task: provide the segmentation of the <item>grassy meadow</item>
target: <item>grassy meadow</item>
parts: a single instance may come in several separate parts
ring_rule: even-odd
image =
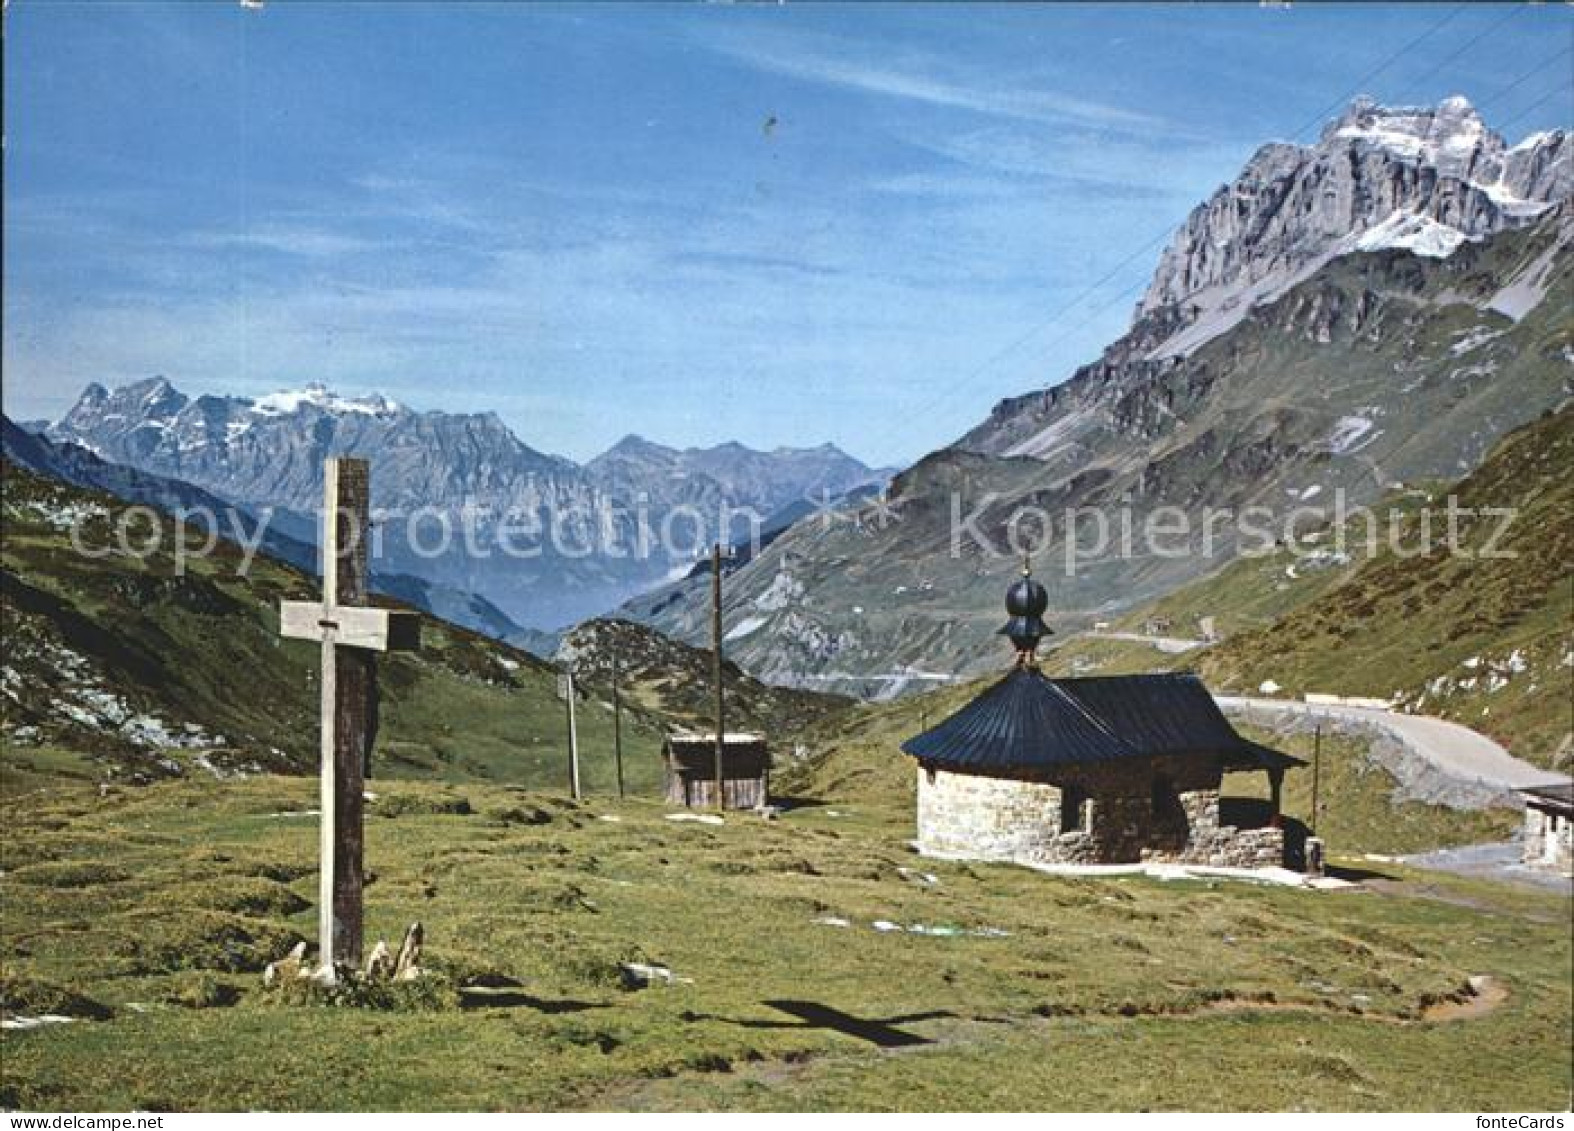
[[[421,655],[389,658],[366,834],[368,944],[424,922],[430,978],[371,1007],[329,1007],[263,987],[262,968],[316,931],[316,780],[254,769],[309,769],[315,756],[314,649],[277,639],[276,600],[312,592],[300,574],[266,562],[243,584],[215,560],[177,585],[162,560],[89,566],[62,554],[55,515],[103,501],[29,482],[7,505],[7,626],[18,690],[0,766],[0,1010],[13,1027],[50,1014],[71,1020],[0,1031],[0,1107],[67,1110],[346,1109],[962,1108],[1546,1109],[1570,1102],[1570,907],[1566,897],[1413,872],[1364,857],[1504,837],[1513,817],[1394,802],[1395,783],[1354,740],[1325,742],[1321,829],[1337,862],[1374,873],[1360,890],[1313,892],[1226,882],[1052,878],[1017,867],[928,861],[910,850],[914,770],[897,745],[979,691],[977,681],[887,703],[793,711],[802,731],[777,747],[780,819],[730,813],[722,825],[672,821],[657,801],[659,736],[681,688],[649,688],[631,672],[625,730],[630,800],[612,799],[610,704],[592,678],[579,712],[589,799],[566,800],[562,710],[551,670],[522,654],[429,620]],[[167,767],[124,736],[128,710],[230,737],[226,747],[178,749]],[[627,990],[620,963],[666,964],[674,983]],[[1286,811],[1309,817],[1309,776],[1288,778]],[[1111,665],[1159,655],[1144,645],[1109,641]],[[1507,998],[1469,995],[1473,975],[1489,975]],[[1306,735],[1260,737],[1306,757]],[[1258,775],[1235,775],[1229,793],[1259,794]],[[163,657],[179,654],[181,684],[167,683]],[[81,708],[66,726],[55,697]]]
[[[1312,892],[1226,882],[1051,878],[1016,867],[927,861],[910,851],[911,807],[854,774],[854,789],[808,797],[777,820],[730,813],[722,825],[672,822],[653,800],[569,799],[490,783],[373,781],[367,835],[367,942],[425,923],[431,982],[397,1009],[329,1008],[292,1001],[262,987],[262,966],[314,932],[315,783],[285,776],[51,791],[8,801],[0,862],[0,991],[8,1016],[66,1015],[76,1020],[0,1035],[2,1106],[55,1109],[673,1108],[1091,1108],[1544,1109],[1570,1100],[1569,902],[1554,895],[1414,873],[1387,863],[1368,890]],[[1435,1018],[1480,973],[1508,987],[1506,1002],[1474,1019]],[[866,709],[870,733],[832,760],[856,764],[912,705]],[[637,991],[621,987],[619,962],[665,963],[679,981]],[[808,790],[831,768],[805,763],[786,780]],[[1387,843],[1350,832],[1349,856]],[[1360,777],[1331,775],[1336,798]],[[891,777],[909,768],[886,747]]]

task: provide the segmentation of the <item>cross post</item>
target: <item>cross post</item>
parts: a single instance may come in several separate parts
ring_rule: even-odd
[[[376,651],[414,651],[419,645],[419,619],[416,613],[368,607],[369,468],[364,459],[332,458],[325,461],[321,556],[323,581],[321,602],[281,601],[281,634],[288,638],[312,640],[321,643],[321,787],[319,917],[319,953],[327,977],[340,966],[359,967],[363,940],[363,782],[376,732]]]

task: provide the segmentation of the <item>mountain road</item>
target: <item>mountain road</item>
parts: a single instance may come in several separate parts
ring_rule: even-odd
[[[1568,782],[1568,776],[1538,767],[1515,757],[1492,739],[1462,725],[1439,718],[1343,704],[1313,704],[1295,700],[1223,695],[1214,697],[1224,711],[1249,710],[1340,719],[1379,728],[1387,732],[1446,777],[1506,791]]]

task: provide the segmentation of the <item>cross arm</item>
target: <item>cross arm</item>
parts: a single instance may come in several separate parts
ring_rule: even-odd
[[[420,636],[420,616],[414,612],[355,606],[325,606],[319,602],[303,601],[282,601],[280,605],[281,636],[321,642],[331,639],[334,644],[377,651],[414,651],[418,649]]]

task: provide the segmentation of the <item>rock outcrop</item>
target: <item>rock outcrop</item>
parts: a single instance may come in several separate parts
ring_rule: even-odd
[[[1464,98],[1453,97],[1434,108],[1390,108],[1359,98],[1310,146],[1273,142],[1259,149],[1238,177],[1195,208],[1163,253],[1137,314],[1141,320],[1170,309],[1178,328],[1152,351],[1158,356],[1186,353],[1235,323],[1256,303],[1276,296],[1339,253],[1396,246],[1440,259],[1461,245],[1531,221],[1574,192],[1574,150],[1565,131],[1537,132],[1510,148]]]

